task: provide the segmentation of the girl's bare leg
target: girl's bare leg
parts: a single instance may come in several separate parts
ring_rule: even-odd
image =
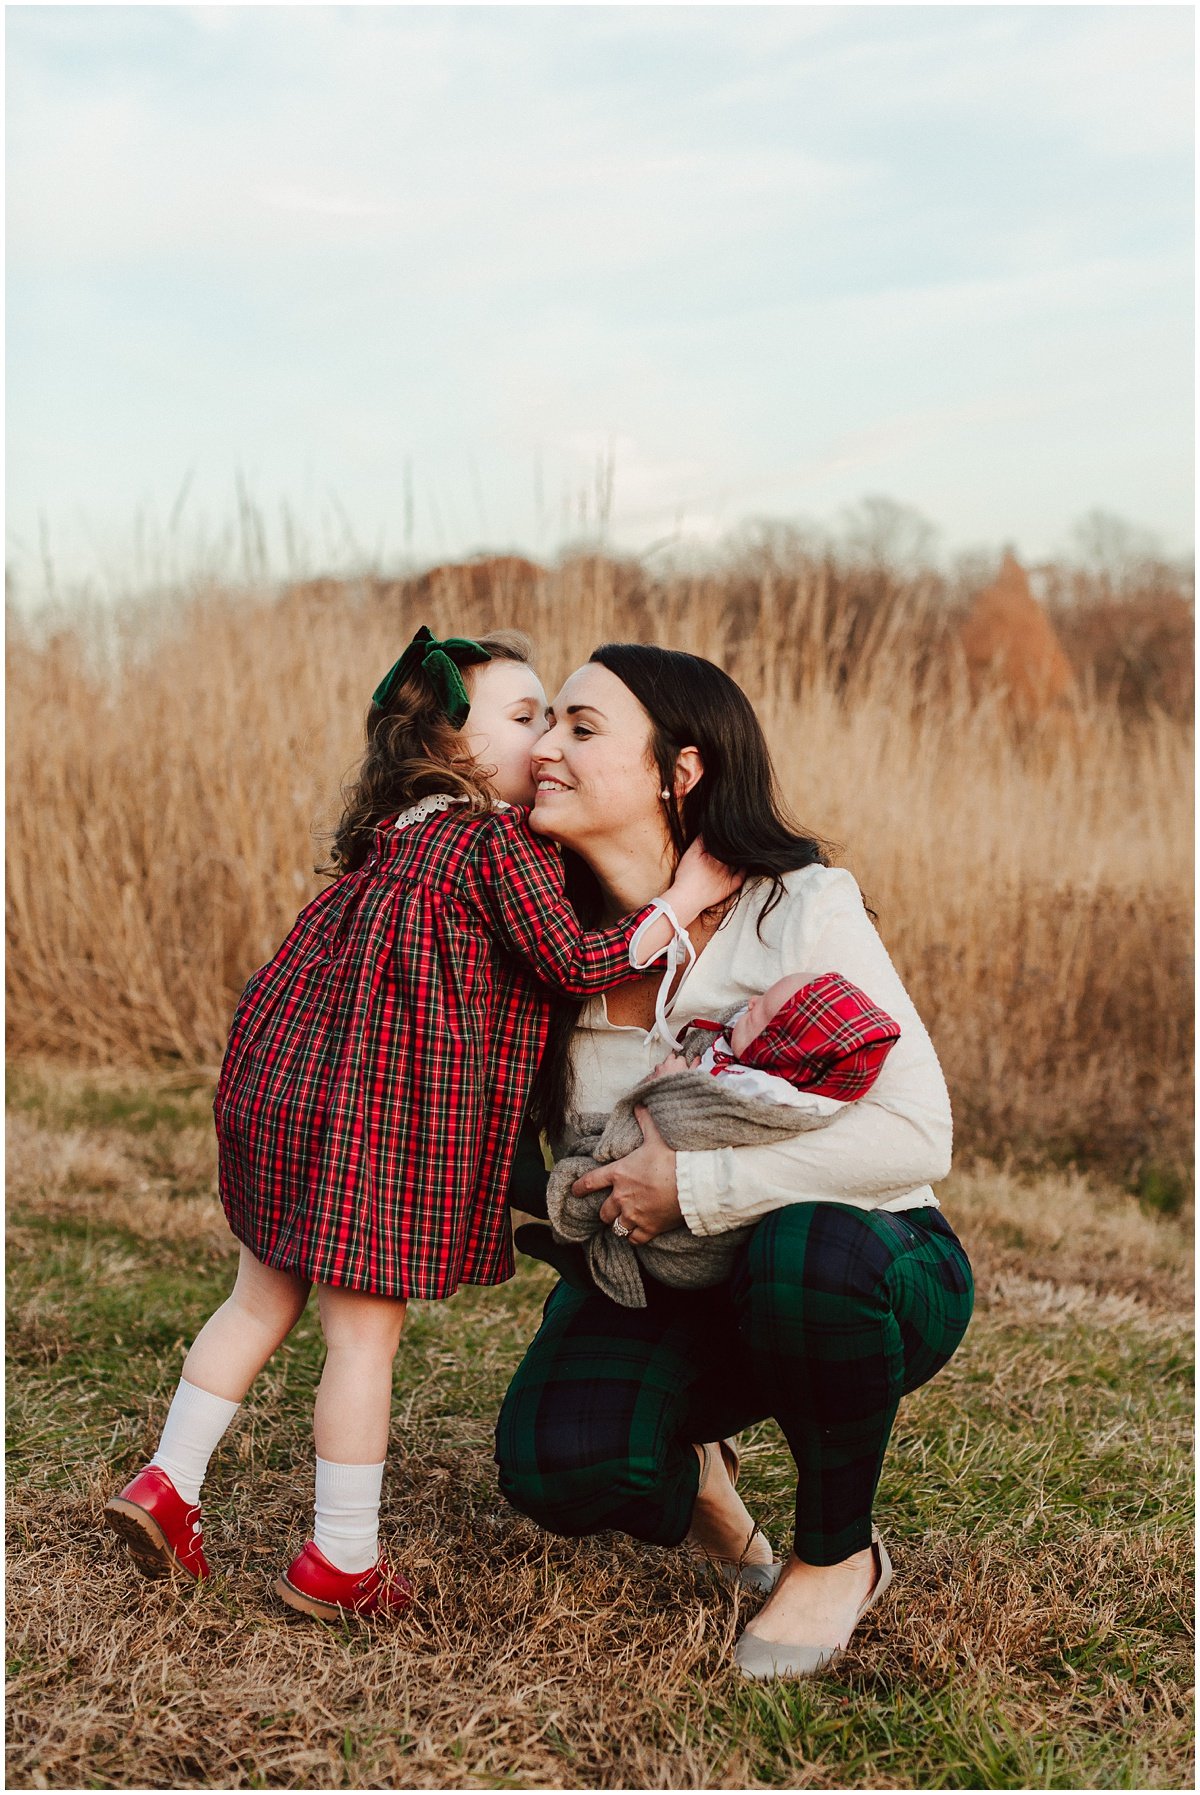
[[[380,1500],[390,1421],[393,1364],[407,1307],[403,1301],[321,1285],[318,1300],[328,1352],[313,1414],[316,1454],[314,1542],[324,1558],[346,1574],[362,1574],[377,1562]]]
[[[241,1402],[254,1378],[290,1332],[305,1309],[310,1287],[308,1281],[294,1274],[266,1267],[242,1244],[234,1291],[201,1328],[185,1360],[182,1375],[188,1384],[235,1403]]]
[[[318,1458],[345,1464],[377,1464],[386,1457],[392,1393],[392,1366],[404,1322],[406,1304],[400,1300],[323,1285],[317,1289],[327,1354],[314,1410],[314,1441]]]
[[[188,1354],[151,1464],[169,1477],[177,1493],[190,1503],[197,1503],[211,1456],[235,1416],[240,1403],[253,1380],[304,1312],[310,1284],[303,1278],[264,1266],[243,1244],[233,1292],[203,1326]]]

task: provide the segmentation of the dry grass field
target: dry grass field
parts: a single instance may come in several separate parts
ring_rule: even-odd
[[[357,759],[368,693],[421,620],[446,635],[510,622],[530,630],[549,691],[602,640],[650,639],[710,656],[735,675],[758,706],[795,814],[855,872],[940,1052],[955,1104],[958,1153],[1102,1166],[1151,1200],[1177,1207],[1186,1195],[1191,1154],[1192,723],[1173,686],[1155,688],[1162,702],[1121,703],[1083,668],[1075,696],[1033,724],[1013,721],[1001,690],[971,700],[953,636],[954,605],[930,583],[865,569],[855,582],[807,561],[792,571],[754,560],[721,575],[652,581],[637,569],[585,558],[529,582],[485,583],[465,572],[422,581],[310,585],[280,599],[208,589],[175,603],[71,614],[37,628],[9,623],[8,1018],[10,1050],[105,1062],[216,1067],[237,993],[321,883],[315,876],[341,781]]]
[[[215,1459],[205,1498],[212,1581],[186,1592],[142,1581],[98,1522],[103,1500],[152,1450],[186,1342],[229,1284],[233,1258],[215,1194],[209,1087],[172,1080],[26,1066],[12,1072],[9,1091],[8,1787],[21,1788],[1192,1788],[1190,1246],[1184,1226],[1092,1177],[976,1171],[952,1176],[941,1194],[975,1261],[980,1301],[968,1338],[946,1371],[902,1406],[876,1513],[898,1568],[894,1590],[836,1671],[813,1686],[748,1686],[729,1665],[732,1643],[747,1611],[686,1558],[611,1535],[575,1543],[545,1536],[498,1497],[490,1455],[492,1418],[552,1276],[531,1261],[503,1288],[415,1307],[398,1362],[384,1540],[417,1584],[418,1603],[398,1625],[327,1631],[287,1614],[271,1594],[272,1579],[303,1536],[311,1498],[309,1411],[321,1350],[312,1313],[259,1382]],[[774,1427],[744,1434],[747,1497],[777,1541],[785,1536],[790,1460]]]
[[[8,1787],[1191,1788],[1191,1570],[1192,739],[1189,598],[1178,590],[1047,587],[1074,684],[1044,715],[1016,716],[1002,689],[973,688],[954,633],[971,594],[869,561],[846,567],[774,544],[719,572],[653,579],[644,569],[583,557],[545,573],[314,583],[276,595],[209,586],[173,600],[8,620]],[[368,693],[420,621],[447,635],[513,623],[531,632],[549,691],[602,640],[654,640],[710,656],[736,676],[759,707],[793,811],[857,876],[942,1058],[955,1107],[956,1170],[939,1193],[977,1268],[977,1319],[949,1368],[902,1407],[876,1514],[897,1562],[896,1588],[834,1674],[812,1686],[749,1686],[728,1665],[746,1612],[687,1559],[616,1537],[561,1542],[507,1509],[495,1489],[490,1426],[551,1279],[531,1261],[504,1288],[413,1308],[398,1366],[385,1538],[419,1590],[402,1624],[323,1632],[279,1610],[270,1584],[303,1535],[311,1499],[309,1417],[321,1346],[311,1313],[253,1391],[205,1486],[212,1582],[187,1593],[140,1580],[98,1525],[104,1499],[152,1450],[187,1341],[228,1288],[233,1258],[216,1195],[211,1090],[236,994],[316,889],[340,782],[355,763]],[[743,1435],[747,1500],[783,1539],[790,1460],[774,1427]]]

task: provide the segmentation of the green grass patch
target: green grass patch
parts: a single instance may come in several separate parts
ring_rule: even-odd
[[[1141,1169],[1133,1185],[1134,1191],[1141,1203],[1151,1212],[1169,1216],[1176,1216],[1182,1213],[1193,1193],[1193,1182],[1185,1172],[1174,1166],[1151,1163]]]
[[[177,1131],[211,1123],[213,1088],[212,1080],[182,1073],[168,1085],[144,1083],[133,1074],[123,1076],[118,1073],[75,1074],[67,1078],[33,1064],[16,1063],[6,1069],[6,1107],[38,1118],[54,1128],[114,1129],[140,1136],[161,1129]]]

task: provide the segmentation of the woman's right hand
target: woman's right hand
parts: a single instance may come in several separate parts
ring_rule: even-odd
[[[708,854],[700,836],[689,845],[679,862],[671,890],[686,901],[686,907],[695,915],[728,899],[739,891],[746,876],[743,870],[732,868]]]

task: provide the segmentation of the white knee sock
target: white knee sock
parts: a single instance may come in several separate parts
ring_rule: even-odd
[[[371,1569],[379,1557],[378,1528],[382,1480],[386,1461],[375,1465],[340,1464],[316,1457],[314,1544],[335,1567],[348,1573],[358,1573]]]
[[[199,1502],[201,1486],[212,1454],[237,1412],[240,1404],[217,1396],[181,1379],[171,1405],[158,1448],[150,1462],[168,1475],[181,1496],[191,1503]]]

